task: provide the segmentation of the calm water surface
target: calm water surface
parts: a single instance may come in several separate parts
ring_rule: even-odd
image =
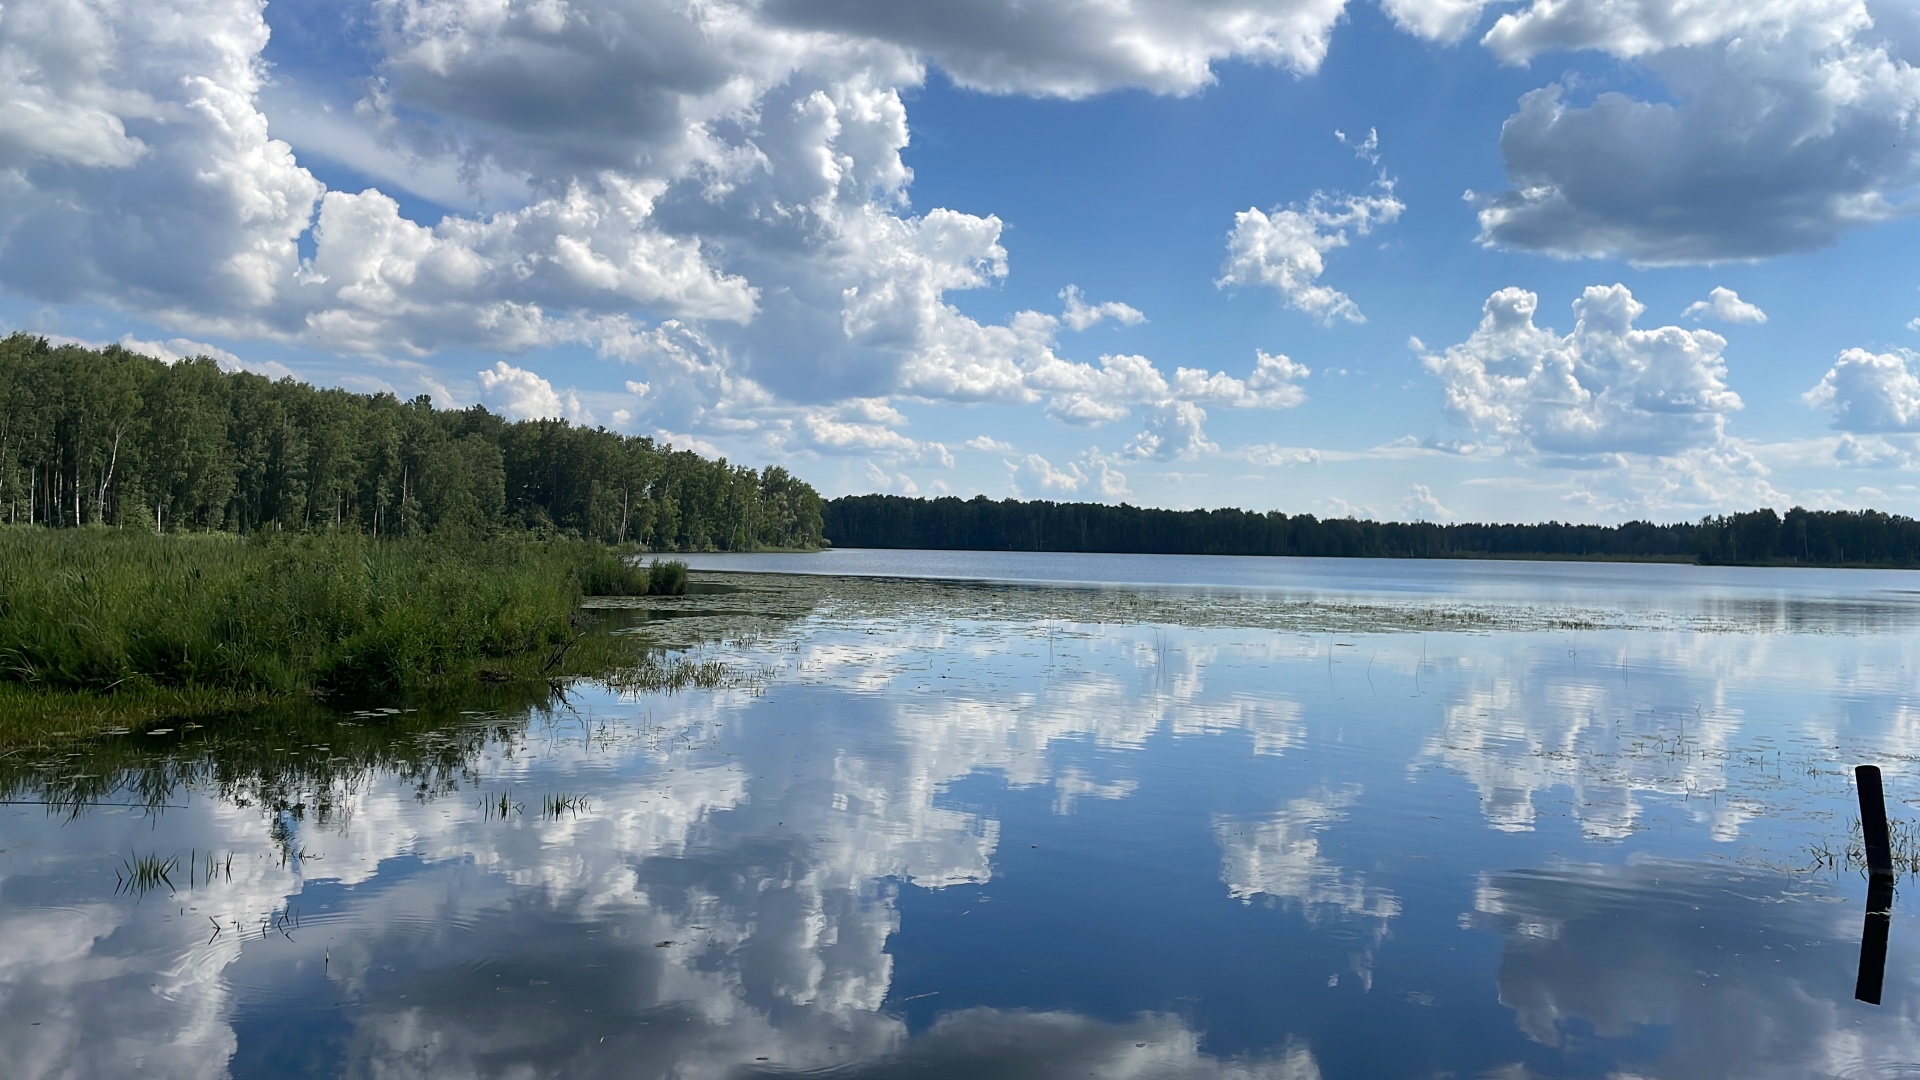
[[[1913,695],[1920,642],[1905,574],[1517,563],[1419,563],[838,552],[702,564],[758,570],[829,566],[871,576],[957,576],[969,561],[994,580],[1185,585],[1197,606],[1221,588],[1303,596],[1710,612],[1714,629],[1643,622],[1588,630],[1364,633],[1066,620],[1021,610],[864,617],[830,589],[812,610],[702,647],[755,680],[740,690],[624,695],[586,683],[545,704],[398,702],[394,714],[272,716],[114,741],[60,760],[7,765],[11,804],[0,807],[0,1065],[5,1076],[706,1077],[1851,1077],[1920,1075],[1920,941],[1910,877],[1895,903],[1881,1005],[1854,1000],[1867,884],[1845,865],[1855,762],[1884,764],[1894,818],[1919,817],[1920,708]],[[166,881],[138,878],[138,865],[173,859]]]
[[[1576,599],[1608,606],[1720,600],[1827,600],[1920,606],[1920,575],[1907,571],[1692,566],[1686,564],[1477,560],[1364,559],[869,549],[833,549],[815,553],[694,553],[671,556],[697,569],[868,577],[886,577],[1270,591],[1283,594],[1340,597],[1465,597],[1525,603]]]

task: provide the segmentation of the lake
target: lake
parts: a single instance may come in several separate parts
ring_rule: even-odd
[[[556,694],[394,701],[339,714],[304,706],[0,764],[0,1071],[11,1077],[1409,1077],[1851,1077],[1920,1075],[1920,948],[1906,890],[1894,900],[1879,1005],[1856,1000],[1868,887],[1858,864],[1854,764],[1881,764],[1901,853],[1918,853],[1920,578],[1906,573],[1545,562],[1457,562],[838,551],[817,555],[692,556],[699,596],[639,601],[606,617],[729,672],[720,689],[647,694],[581,681]]]

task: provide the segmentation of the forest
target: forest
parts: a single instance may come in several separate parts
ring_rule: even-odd
[[[1303,556],[1589,558],[1740,564],[1920,566],[1920,520],[1873,511],[1758,510],[1668,525],[1636,520],[1622,525],[1383,522],[1225,509],[1180,511],[1091,503],[860,495],[824,502],[810,485],[775,465],[758,471],[637,437],[555,420],[510,421],[484,408],[437,409],[425,395],[408,400],[224,370],[207,357],[168,363],[111,345],[95,350],[18,333],[0,340],[0,522],[63,527],[98,524],[168,532],[351,532],[376,537],[526,533],[591,539],[666,551],[857,547]]]
[[[1189,554],[1426,558],[1517,558],[1651,560],[1760,565],[1788,564],[1920,567],[1920,520],[1874,511],[1811,511],[1796,507],[1782,515],[1770,508],[1666,525],[1637,520],[1616,526],[1561,523],[1507,524],[1384,522],[1226,509],[1178,511],[1106,504],[866,495],[833,499],[825,507],[825,535],[834,546],[848,547]]]
[[[822,534],[822,502],[814,488],[774,465],[757,471],[616,432],[553,420],[510,421],[482,407],[439,409],[424,395],[408,400],[223,370],[211,358],[186,359],[170,364],[112,345],[96,350],[17,333],[0,341],[0,522],[65,527],[99,524],[160,531],[297,532],[349,531],[377,537],[531,532],[678,551],[818,548]]]

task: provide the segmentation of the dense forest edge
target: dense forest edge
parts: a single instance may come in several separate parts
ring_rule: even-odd
[[[1097,503],[910,497],[874,494],[836,498],[824,506],[824,535],[836,547],[1069,552],[1401,558],[1515,558],[1684,562],[1725,565],[1780,565],[1920,568],[1920,520],[1876,511],[1810,511],[1796,506],[1782,515],[1771,508],[1669,524],[1635,521],[1615,526],[1562,523],[1506,524],[1387,522],[1229,509],[1179,511]]]
[[[685,564],[637,558],[642,551],[808,549],[821,546],[821,499],[812,487],[776,466],[759,471],[615,432],[552,420],[511,422],[483,408],[439,409],[424,395],[410,401],[225,370],[207,357],[167,363],[115,346],[93,349],[17,334],[0,341],[0,753],[98,733],[149,728],[161,720],[224,716],[287,700],[383,701],[463,686],[548,685],[572,675],[619,676],[637,688],[714,678],[651,654],[636,639],[599,630],[584,597],[685,592]]]
[[[155,532],[354,532],[378,538],[438,534],[482,538],[517,532],[588,539],[658,551],[813,549],[821,545],[823,501],[811,486],[775,465],[759,471],[620,433],[553,420],[510,421],[480,406],[443,410],[423,395],[406,402],[389,393],[361,393],[223,369],[205,357],[168,363],[112,345],[95,350],[18,333],[0,341],[0,522],[19,525],[144,527]]]

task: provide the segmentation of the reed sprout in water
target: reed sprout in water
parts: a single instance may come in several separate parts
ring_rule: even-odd
[[[1824,841],[1811,846],[1809,850],[1813,860],[1812,869],[1864,871],[1869,869],[1861,820],[1850,818],[1849,836],[1838,849]],[[1920,876],[1920,820],[1888,820],[1893,869],[1896,874]]]
[[[495,795],[484,796],[481,803],[484,813],[485,820],[506,820],[514,814],[524,814],[524,804],[514,800],[509,792],[503,791]]]
[[[674,655],[662,656],[649,654],[640,658],[638,662],[618,669],[603,677],[606,684],[616,691],[626,693],[677,691],[689,688],[726,689],[744,686],[757,687],[765,678],[764,673],[756,671],[743,672],[732,666],[714,659],[697,660]]]
[[[171,876],[179,866],[177,856],[162,858],[157,854],[131,855],[123,858],[123,866],[116,874],[116,895],[142,896],[155,889],[165,886],[171,893],[176,890]]]
[[[561,793],[550,793],[542,797],[541,814],[543,818],[558,819],[564,816],[575,817],[591,811],[591,806],[588,800],[583,797]]]

